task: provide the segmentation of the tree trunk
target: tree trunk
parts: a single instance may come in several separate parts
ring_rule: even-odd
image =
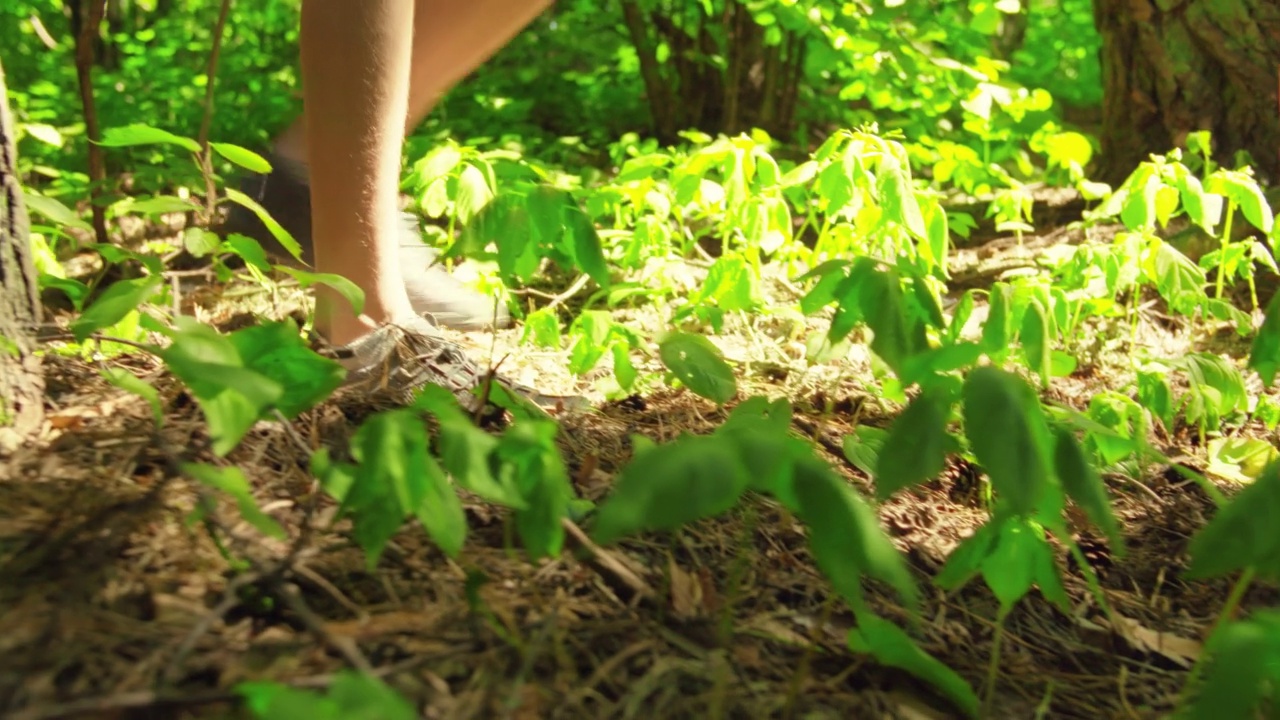
[[[1096,175],[1109,182],[1119,182],[1151,153],[1162,153],[1183,144],[1188,132],[1210,130],[1218,158],[1229,166],[1236,151],[1247,150],[1261,176],[1280,181],[1280,111],[1277,86],[1280,69],[1280,4],[1272,0],[1094,0],[1095,19],[1102,41],[1101,55],[1104,89],[1100,166]]]
[[[19,179],[16,174],[15,134],[9,110],[2,66],[0,66],[0,455],[9,453],[42,424],[44,388],[40,360],[35,353],[34,331],[39,311],[37,282],[31,254],[28,220]]]

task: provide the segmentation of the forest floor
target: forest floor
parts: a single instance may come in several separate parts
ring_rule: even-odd
[[[158,431],[145,402],[106,383],[93,363],[51,352],[46,359],[49,413],[43,437],[0,466],[0,715],[15,718],[235,717],[237,682],[270,679],[321,688],[336,670],[364,661],[434,718],[947,718],[955,714],[928,686],[849,651],[845,639],[853,619],[812,563],[802,526],[773,501],[754,497],[723,518],[601,549],[580,537],[560,559],[533,564],[511,546],[504,511],[478,502],[466,504],[471,533],[460,559],[448,560],[416,525],[404,527],[372,570],[305,470],[311,447],[345,441],[363,410],[355,401],[329,401],[288,427],[261,422],[229,459],[249,475],[259,505],[290,531],[286,542],[263,538],[225,506],[212,516],[229,538],[221,549],[203,525],[188,522],[202,494],[173,468],[206,443],[200,410],[153,358],[139,355],[116,359],[162,390],[166,421]],[[1152,718],[1167,715],[1229,590],[1227,583],[1182,581],[1188,540],[1214,510],[1201,487],[1159,466],[1106,476],[1127,543],[1128,555],[1115,557],[1100,538],[1082,529],[1079,538],[1123,627],[1113,627],[1091,595],[1078,567],[1059,557],[1075,612],[1067,617],[1034,592],[1005,621],[990,718]],[[942,476],[878,505],[879,518],[926,591],[916,641],[982,692],[994,646],[998,604],[979,579],[948,595],[929,585],[951,550],[988,517],[976,469],[955,461]],[[505,358],[503,371],[544,391],[583,393],[597,402],[591,411],[562,414],[560,443],[579,494],[599,501],[629,458],[634,433],[659,441],[717,428],[728,412],[683,390],[658,389],[615,402],[599,395],[605,381],[574,377],[566,369],[566,355],[519,345],[520,329],[455,336],[480,358]],[[734,315],[714,340],[741,372],[740,399],[759,393],[792,400],[795,433],[815,440],[828,461],[868,495],[871,480],[841,452],[842,439],[859,425],[888,426],[893,411],[867,388],[868,357],[858,346],[843,360],[809,366],[792,321],[823,329],[825,320],[794,321]],[[1129,327],[1097,328],[1075,373],[1053,383],[1054,399],[1084,409],[1093,393],[1119,385],[1128,365]],[[1080,232],[1064,229],[1017,244],[1007,237],[957,254],[956,286],[983,286],[1056,244],[1081,241]],[[1208,335],[1160,313],[1158,304],[1145,309],[1134,341],[1170,358],[1198,346],[1242,358],[1248,349],[1228,332]],[[246,286],[199,289],[184,296],[184,307],[224,327],[249,313],[286,314],[289,300],[265,299]],[[1193,431],[1177,427],[1154,438],[1161,451],[1203,471],[1205,453]],[[909,628],[909,617],[886,590],[872,598],[881,615]],[[1277,589],[1258,584],[1243,606],[1280,605]],[[624,318],[641,327],[662,322],[656,312]],[[792,290],[780,281],[768,289],[783,301]],[[1241,434],[1269,437],[1256,423]]]

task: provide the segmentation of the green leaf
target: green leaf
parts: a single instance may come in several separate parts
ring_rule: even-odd
[[[308,346],[292,321],[282,321],[244,328],[231,334],[229,338],[247,367],[280,384],[285,391],[277,402],[277,407],[287,418],[293,418],[327,398],[339,387],[345,378],[347,372],[339,362],[319,355]]]
[[[911,183],[909,168],[903,165],[893,154],[883,153],[879,165],[879,190],[882,207],[887,216],[897,223],[904,226],[916,239],[929,242],[929,233]]]
[[[927,347],[922,325],[912,322],[907,316],[900,283],[896,273],[889,271],[877,271],[866,274],[860,287],[859,298],[861,313],[874,334],[870,347],[901,378],[907,361],[917,352]]]
[[[557,350],[561,349],[562,343],[560,320],[554,308],[547,308],[543,307],[526,316],[521,338],[522,343],[532,340],[537,347]]]
[[[112,385],[127,392],[137,395],[146,400],[151,409],[157,428],[162,427],[164,423],[163,407],[159,393],[153,385],[139,378],[132,373],[122,368],[108,367],[101,371],[102,376]]]
[[[250,682],[238,684],[235,691],[244,697],[248,708],[260,720],[387,720],[414,720],[418,714],[409,702],[378,679],[349,671],[343,671],[337,674],[327,697],[274,682]]]
[[[1028,367],[1040,377],[1042,387],[1047,390],[1052,375],[1049,321],[1044,307],[1038,299],[1032,298],[1023,317],[1020,339]]]
[[[184,229],[182,243],[185,250],[194,257],[202,258],[214,253],[221,247],[222,242],[217,234],[198,226],[194,226]]]
[[[1012,308],[1013,290],[1007,283],[997,282],[991,288],[989,294],[989,310],[987,319],[982,329],[982,347],[986,353],[996,356],[1003,355],[1012,341]]]
[[[420,175],[419,181],[420,185],[426,185],[444,177],[451,173],[463,159],[462,151],[450,141],[433,149],[417,164]]]
[[[241,258],[248,264],[265,274],[271,271],[272,265],[261,245],[256,239],[237,233],[231,233],[224,240],[223,247],[235,255]]]
[[[955,590],[966,583],[981,570],[984,562],[992,548],[1002,523],[988,522],[979,527],[969,538],[965,539],[951,551],[942,569],[935,578],[935,583],[940,589],[948,591]]]
[[[1115,555],[1121,558],[1125,552],[1123,538],[1111,506],[1109,497],[1102,479],[1097,470],[1090,465],[1081,446],[1072,432],[1061,427],[1056,433],[1054,456],[1055,470],[1067,493],[1084,511],[1091,521],[1106,534]]]
[[[372,415],[361,425],[352,439],[352,454],[358,462],[355,480],[343,502],[343,513],[352,516],[354,522],[353,537],[365,552],[369,567],[375,566],[388,541],[399,530],[408,514],[416,514],[433,539],[450,557],[456,557],[465,539],[465,517],[459,500],[450,490],[442,472],[427,452],[427,427],[411,409],[398,409]]]
[[[414,409],[427,411],[435,417],[440,426],[438,445],[439,454],[445,468],[463,488],[486,500],[517,509],[528,507],[523,495],[511,479],[506,477],[495,477],[490,460],[499,443],[497,439],[475,426],[462,410],[453,394],[439,385],[429,385],[420,392],[413,405]]]
[[[237,189],[228,187],[223,190],[228,199],[251,211],[257,217],[280,244],[298,262],[302,263],[301,249],[296,239],[272,217],[263,207],[250,197]]]
[[[855,428],[853,433],[845,436],[842,445],[843,454],[849,462],[870,477],[875,477],[877,470],[878,458],[889,435],[888,431],[872,426],[860,425]]]
[[[526,421],[515,424],[503,435],[496,450],[505,483],[518,487],[527,507],[516,512],[516,525],[523,543],[531,559],[536,560],[546,557],[557,557],[561,551],[565,535],[562,521],[568,514],[573,494],[567,471],[555,441],[560,426],[550,421]]]
[[[877,458],[875,478],[877,495],[885,499],[899,490],[925,481],[941,473],[945,466],[948,439],[946,429],[947,417],[944,403],[927,393],[922,393],[895,419]]]
[[[1042,413],[1031,389],[1016,376],[992,367],[980,367],[970,372],[966,379],[963,391],[965,432],[975,456],[986,471],[996,491],[1009,502],[1014,512],[1019,515],[1028,515],[1036,509],[1048,485],[1049,469],[1045,439],[1047,434]]]
[[[210,327],[187,317],[174,318],[174,329],[170,332],[172,340],[170,346],[157,351],[171,372],[188,386],[203,410],[207,419],[215,453],[224,455],[234,448],[247,431],[283,396],[284,390],[279,383],[245,367],[233,342]]]
[[[1275,701],[1275,689],[1280,673],[1280,614],[1273,610],[1262,610],[1253,614],[1249,619],[1228,624],[1212,637],[1206,647],[1208,669],[1204,676],[1204,681],[1189,708],[1188,717],[1194,720],[1216,720],[1230,717],[1247,718],[1265,716],[1261,713],[1265,690],[1270,686],[1272,705]]]
[[[141,124],[132,124],[127,126],[106,129],[102,134],[102,138],[98,144],[108,147],[122,147],[146,145],[176,145],[194,153],[200,153],[200,146],[195,140],[174,134],[164,130]]]
[[[1253,341],[1248,366],[1257,371],[1265,386],[1269,388],[1273,383],[1278,370],[1280,370],[1280,293],[1276,293],[1269,301],[1264,320]]]
[[[483,172],[474,165],[467,163],[457,179],[457,189],[455,197],[455,211],[458,221],[466,224],[481,211],[494,197]]]
[[[808,528],[810,546],[815,562],[839,593],[857,610],[864,606],[861,578],[864,574],[884,582],[895,589],[913,611],[918,607],[918,591],[902,557],[880,527],[875,513],[840,476],[836,475],[827,465],[814,458],[807,458],[795,465],[794,489],[800,506],[800,516]]]
[[[583,375],[595,368],[604,355],[608,351],[613,330],[613,323],[611,314],[605,311],[588,310],[581,313],[574,321],[569,332],[572,342],[570,353],[569,370],[578,375]]]
[[[57,226],[64,226],[90,233],[94,232],[92,226],[60,201],[37,193],[24,187],[23,189],[25,206],[31,211],[43,216]]]
[[[981,566],[983,578],[1001,604],[1002,610],[1006,612],[1031,589],[1036,573],[1036,564],[1039,554],[1035,552],[1037,540],[1034,532],[1024,523],[1012,517],[998,523],[997,536]]]
[[[1254,481],[1271,463],[1280,460],[1280,452],[1267,440],[1258,438],[1236,437],[1219,437],[1210,441],[1207,450],[1208,466],[1205,470],[1206,474],[1213,474],[1228,480],[1244,484]]]
[[[1218,577],[1247,568],[1254,568],[1262,578],[1273,580],[1280,578],[1280,527],[1274,521],[1275,508],[1280,507],[1280,463],[1271,463],[1254,482],[1248,485],[1217,512],[1214,516],[1190,541],[1189,550],[1191,561],[1183,577],[1191,580]]]
[[[645,531],[670,531],[697,520],[722,513],[734,506],[749,483],[750,475],[731,441],[712,436],[687,436],[636,456],[619,474],[614,491],[600,506],[592,535],[600,544],[608,544],[626,536]]]
[[[284,539],[287,535],[283,528],[272,518],[261,510],[252,496],[251,486],[242,471],[236,466],[217,467],[205,464],[187,462],[180,465],[183,472],[205,485],[230,495],[236,502],[243,519],[264,534],[277,539]]]
[[[969,684],[958,674],[947,666],[918,647],[904,631],[892,623],[869,613],[863,613],[858,616],[858,626],[850,631],[847,642],[852,651],[871,654],[880,664],[904,670],[933,686],[949,699],[968,717],[977,718],[980,713],[979,699]]]
[[[596,227],[589,217],[575,203],[564,210],[565,229],[572,240],[572,256],[580,268],[596,282],[603,290],[611,286],[611,277],[608,263],[604,257],[602,243]]]
[[[670,334],[660,343],[659,354],[666,367],[684,384],[697,394],[720,404],[728,402],[737,392],[736,380],[730,367],[724,360],[718,348],[702,335],[678,332]]]
[[[56,289],[64,293],[70,300],[77,311],[82,310],[84,301],[90,295],[90,288],[82,282],[69,278],[61,278],[42,273],[39,277],[38,282],[41,289],[49,288]]]
[[[351,305],[353,312],[358,314],[363,312],[366,297],[363,290],[357,285],[343,276],[331,273],[317,273],[287,266],[279,265],[278,269],[294,277],[302,288],[306,288],[317,284],[324,285],[332,289]]]
[[[234,144],[217,142],[210,142],[210,147],[221,156],[236,165],[255,173],[266,174],[272,172],[272,167],[268,161],[259,154]]]
[[[92,334],[104,328],[110,327],[122,319],[130,312],[136,310],[147,301],[162,287],[163,279],[157,275],[114,282],[82,313],[71,322],[70,329],[77,342],[83,342]]]

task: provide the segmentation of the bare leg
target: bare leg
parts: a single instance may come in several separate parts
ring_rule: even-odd
[[[309,118],[305,133],[311,168],[311,197],[316,266],[319,271],[342,274],[366,292],[364,317],[357,317],[346,302],[329,290],[317,290],[317,329],[333,343],[341,345],[357,339],[381,323],[414,316],[397,264],[397,196],[404,123],[407,111],[414,10],[414,0],[304,0],[301,31],[304,100]]]
[[[417,0],[415,6],[409,95],[406,116],[406,132],[413,131],[430,112],[439,98],[488,59],[551,4],[552,0]],[[275,150],[286,157],[303,163],[311,156],[307,151],[305,122],[300,116],[277,140]]]

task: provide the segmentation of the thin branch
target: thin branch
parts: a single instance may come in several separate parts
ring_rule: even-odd
[[[218,17],[213,32],[212,44],[206,70],[206,87],[204,103],[204,111],[198,137],[198,142],[201,148],[201,163],[206,182],[206,199],[208,218],[211,222],[216,209],[217,190],[213,175],[212,158],[212,150],[208,143],[213,113],[217,70],[224,31],[232,0],[222,0]]]
[[[90,0],[84,22],[76,39],[76,67],[88,143],[89,194],[96,242],[107,245],[109,238],[106,226],[105,208],[98,200],[106,177],[105,156],[99,143],[101,136],[96,109],[92,79],[92,69],[95,62],[95,48],[105,10],[106,0]]]

